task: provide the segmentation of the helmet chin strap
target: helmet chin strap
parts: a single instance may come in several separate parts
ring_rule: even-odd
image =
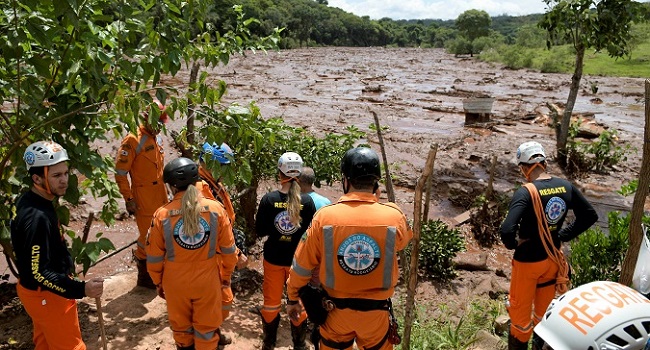
[[[525,172],[522,169],[522,172],[528,182],[532,182],[530,178],[530,176],[534,169],[539,166],[540,167],[545,171],[545,168],[540,164],[542,163],[533,163],[535,164],[531,165],[529,170]]]
[[[347,194],[349,191],[350,187],[349,180],[346,179],[345,176],[343,178],[342,185],[344,193],[345,194]],[[346,185],[347,182],[347,187]]]
[[[281,179],[281,184],[284,184],[288,182],[294,181],[299,182],[298,178],[294,177],[288,177],[284,179]]]
[[[45,185],[44,187],[40,185],[35,183],[33,184],[35,188],[47,195],[53,198],[56,196],[51,192],[51,189],[49,185],[48,176],[49,170],[49,166],[44,166],[44,179]]]

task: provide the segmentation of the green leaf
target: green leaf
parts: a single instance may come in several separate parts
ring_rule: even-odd
[[[45,47],[50,47],[52,44],[48,36],[43,29],[42,25],[38,25],[34,24],[30,19],[26,23],[26,29],[35,40],[41,45]]]
[[[175,4],[170,1],[166,0],[168,1],[165,1],[165,4],[169,10],[180,16],[181,15],[181,11],[180,10]]]
[[[68,225],[70,220],[70,212],[68,208],[64,206],[59,205],[56,209],[57,216],[59,220],[62,225]]]
[[[111,250],[115,250],[115,246],[113,244],[109,239],[105,238],[101,238],[100,240],[99,238],[98,245],[99,247],[102,251],[107,253],[111,251]]]

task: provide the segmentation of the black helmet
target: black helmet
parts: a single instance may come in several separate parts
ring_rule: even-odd
[[[199,180],[198,167],[196,163],[187,158],[179,157],[168,162],[165,166],[163,172],[163,178],[164,182],[175,188],[184,189],[191,184],[195,184]]]
[[[346,152],[341,161],[341,171],[346,178],[351,180],[360,179],[366,179],[379,180],[381,177],[380,163],[378,155],[372,149],[365,147],[358,147],[350,149]]]

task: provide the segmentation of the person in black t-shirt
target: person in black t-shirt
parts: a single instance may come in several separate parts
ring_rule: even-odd
[[[279,177],[281,182],[281,189],[265,194],[261,200],[258,209],[256,219],[256,231],[258,237],[269,236],[264,245],[264,277],[263,286],[264,302],[261,312],[264,332],[263,349],[268,350],[274,349],[276,342],[280,316],[281,303],[284,287],[288,278],[294,253],[303,234],[310,225],[312,218],[316,211],[314,203],[310,196],[306,194],[301,194],[298,179],[303,165],[302,158],[294,152],[287,152],[282,155],[278,162]],[[306,349],[306,334],[307,330],[306,315],[304,311],[298,320],[291,320],[291,327],[294,349],[301,350]]]
[[[537,216],[530,193],[527,188],[521,187],[514,194],[510,204],[509,211],[500,229],[501,239],[506,248],[515,250],[513,258],[508,310],[511,320],[508,349],[527,349],[529,339],[533,336],[533,349],[542,349],[543,341],[533,333],[533,327],[540,322],[555,294],[560,266],[548,255],[542,239],[543,232],[539,232]],[[554,177],[546,172],[546,156],[543,147],[537,142],[532,141],[524,143],[518,148],[516,160],[526,180],[533,184],[540,196],[544,217],[547,222],[554,249],[559,249],[561,242],[566,242],[576,237],[597,221],[598,217],[597,213],[576,187],[566,180]],[[568,210],[573,210],[576,220],[563,227]]]
[[[78,317],[76,300],[86,296],[96,298],[103,294],[103,278],[95,278],[84,282],[70,276],[74,271],[74,264],[66,245],[54,205],[55,200],[67,192],[69,171],[67,163],[68,157],[67,152],[57,143],[49,141],[39,141],[28,146],[24,154],[24,160],[33,182],[31,189],[19,197],[16,204],[16,216],[11,223],[11,240],[16,255],[19,278],[16,292],[33,322],[33,339],[36,349],[69,349],[82,350],[86,348],[81,336]]]

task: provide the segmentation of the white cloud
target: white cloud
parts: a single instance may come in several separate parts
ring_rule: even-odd
[[[546,5],[543,0],[512,0],[508,1],[488,0],[470,0],[464,1],[440,0],[328,0],[329,6],[336,7],[359,16],[369,16],[372,20],[387,17],[395,20],[400,19],[456,19],[462,12],[472,9],[484,10],[492,16],[496,16],[505,14],[516,16],[537,13],[545,13]]]

